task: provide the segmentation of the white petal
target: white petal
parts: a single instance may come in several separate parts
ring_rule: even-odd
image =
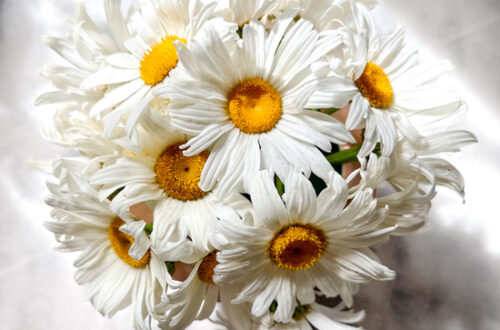
[[[192,138],[186,143],[181,146],[181,148],[188,148],[182,153],[186,156],[192,156],[198,154],[203,151],[207,149],[214,144],[225,134],[230,130],[234,128],[234,124],[230,123],[224,124],[215,124],[207,126],[205,130],[201,132],[198,136]]]
[[[350,107],[348,115],[346,122],[346,128],[350,130],[358,128],[360,124],[365,117],[367,113],[370,106],[369,102],[358,92],[354,97],[354,98]]]
[[[351,79],[348,79],[340,77],[332,77],[321,80],[318,84],[316,90],[308,101],[305,107],[314,109],[333,108],[341,108],[347,105],[359,91]]]
[[[128,69],[134,69],[139,72],[140,61],[134,56],[128,53],[116,53],[110,55],[106,57],[106,62],[111,65],[119,68]]]
[[[124,232],[134,238],[134,241],[129,250],[129,255],[136,260],[140,260],[145,254],[149,249],[150,245],[149,240],[144,230],[146,223],[142,220],[138,221],[135,221],[131,223],[126,223],[120,227],[120,231]]]
[[[101,69],[95,73],[87,77],[81,84],[81,88],[86,89],[93,88],[99,86],[126,82],[134,80],[140,78],[140,72],[136,69],[118,69],[108,66]]]
[[[92,107],[89,114],[93,117],[107,110],[120,103],[132,95],[144,86],[143,80],[138,79],[127,83],[115,89],[108,93]]]
[[[255,209],[255,213],[258,219],[259,220],[265,223],[266,227],[273,229],[281,225],[287,225],[289,222],[288,214],[284,204],[278,193],[273,180],[272,172],[268,171],[262,171],[257,174],[253,183],[250,188],[250,196]]]
[[[305,178],[302,174],[291,170],[285,181],[285,193],[283,197],[291,222],[299,221],[302,222],[308,222],[314,215],[316,211],[316,196],[315,191],[310,181]]]

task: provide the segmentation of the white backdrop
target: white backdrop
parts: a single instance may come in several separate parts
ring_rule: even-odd
[[[376,330],[409,329],[464,329],[491,330],[500,329],[500,217],[498,210],[500,199],[500,139],[496,136],[500,131],[500,111],[495,105],[500,103],[500,71],[498,63],[500,56],[500,0],[382,0],[382,7],[376,10],[379,21],[389,28],[395,24],[393,17],[407,28],[410,39],[420,47],[425,55],[451,59],[457,69],[459,86],[470,107],[462,126],[475,132],[480,140],[480,144],[467,148],[462,154],[449,156],[464,175],[466,182],[466,204],[450,192],[441,189],[429,217],[431,226],[418,236],[391,239],[389,243],[378,248],[382,261],[399,273],[394,282],[372,283],[363,287],[358,297],[356,307],[368,311],[363,328]],[[69,30],[65,18],[72,15],[75,1],[47,0],[1,0],[0,5],[0,156],[0,203],[2,214],[0,225],[0,329],[58,330],[129,329],[128,312],[121,312],[112,320],[104,319],[85,299],[83,290],[72,281],[74,256],[53,252],[54,241],[51,234],[42,227],[41,220],[49,218],[49,209],[42,203],[47,194],[44,184],[45,176],[32,171],[26,163],[29,158],[49,158],[62,151],[42,141],[38,123],[48,115],[48,109],[32,107],[35,96],[47,88],[37,74],[44,63],[56,60],[56,56],[41,44],[41,36],[49,34],[63,35]],[[99,0],[88,1],[91,13],[100,14]],[[203,325],[194,325],[194,329],[208,329]]]

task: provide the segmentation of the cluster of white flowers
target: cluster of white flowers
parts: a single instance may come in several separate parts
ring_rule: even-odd
[[[372,280],[391,280],[396,274],[381,263],[371,248],[394,235],[410,234],[423,226],[438,184],[463,194],[464,186],[460,173],[439,154],[455,151],[476,140],[470,132],[454,130],[451,121],[465,106],[446,75],[452,68],[446,61],[421,62],[400,28],[390,34],[380,35],[370,14],[376,0],[231,0],[227,3],[196,0],[143,0],[126,7],[118,0],[103,0],[108,25],[102,29],[88,16],[83,1],[77,9],[70,35],[64,38],[47,37],[46,44],[68,62],[64,65],[47,65],[41,72],[55,89],[40,96],[36,103],[57,105],[53,128],[46,133],[50,141],[77,151],[75,157],[61,157],[52,163],[54,177],[48,185],[53,218],[45,226],[56,235],[60,251],[79,251],[75,280],[88,289],[89,299],[102,314],[109,316],[131,305],[133,325],[136,329],[149,329],[156,323],[164,329],[184,329],[195,320],[209,318],[231,329],[353,329],[365,314],[350,310],[359,284]],[[335,298],[338,305],[332,308],[318,303],[317,297]]]

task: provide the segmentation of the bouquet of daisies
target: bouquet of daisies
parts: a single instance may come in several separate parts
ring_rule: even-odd
[[[420,61],[416,50],[406,43],[403,28],[384,35],[377,30],[370,12],[376,0],[241,0],[217,1],[185,0],[142,0],[125,6],[120,0],[103,0],[107,26],[101,28],[88,16],[83,1],[77,8],[70,33],[64,38],[48,37],[44,41],[67,62],[47,65],[41,72],[54,88],[37,99],[38,104],[55,104],[54,126],[45,131],[49,141],[73,150],[73,154],[52,161],[53,178],[48,183],[53,218],[44,225],[54,233],[62,252],[78,251],[75,280],[86,287],[90,301],[106,317],[130,306],[134,329],[150,329],[157,324],[164,329],[184,329],[195,320],[210,318],[229,329],[352,329],[363,319],[363,312],[350,310],[359,285],[370,280],[385,281],[396,275],[376,257],[372,248],[394,235],[409,235],[426,224],[425,220],[438,184],[464,195],[462,175],[439,154],[456,151],[476,140],[470,132],[454,129],[454,121],[466,106],[447,77],[452,65],[445,61]],[[318,303],[327,297],[331,304]]]

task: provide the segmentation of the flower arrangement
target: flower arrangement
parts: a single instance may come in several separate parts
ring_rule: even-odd
[[[227,3],[196,0],[144,0],[126,7],[118,0],[103,0],[107,23],[106,29],[98,27],[87,14],[83,1],[77,8],[71,32],[66,38],[47,37],[45,43],[68,62],[64,65],[47,65],[41,72],[55,89],[40,96],[36,103],[57,105],[53,127],[46,134],[49,141],[76,151],[76,156],[59,158],[52,163],[53,178],[48,184],[53,219],[44,224],[54,234],[62,252],[78,251],[75,280],[86,287],[91,303],[106,317],[131,306],[133,328],[150,330],[154,323],[165,329],[184,329],[195,320],[210,318],[228,329],[353,329],[363,319],[364,313],[351,310],[359,285],[372,280],[387,281],[396,275],[378,259],[372,248],[396,235],[408,235],[423,227],[438,185],[445,186],[464,196],[464,179],[442,155],[477,141],[472,133],[455,129],[453,121],[466,106],[447,77],[452,68],[447,61],[421,61],[415,48],[407,44],[402,27],[387,35],[378,32],[370,13],[377,1],[361,0],[231,0]],[[319,297],[334,298],[335,306],[321,305]]]

